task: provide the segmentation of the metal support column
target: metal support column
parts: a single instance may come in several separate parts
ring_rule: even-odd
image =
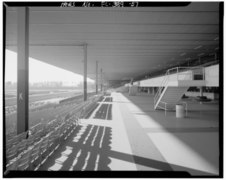
[[[103,89],[103,76],[102,67],[100,71],[101,79],[101,93]]]
[[[132,78],[131,77],[130,84],[130,85],[134,85],[133,84],[134,79]]]
[[[84,44],[83,49],[84,47],[84,76],[83,74],[84,78],[84,83],[83,87],[84,95],[84,101],[88,100],[87,99],[87,44]]]
[[[98,61],[96,61],[96,94],[98,94]]]
[[[17,61],[18,59],[17,68],[17,134],[19,134],[28,130],[29,126],[29,95],[29,46],[29,11],[28,7],[18,7],[17,16],[18,20],[17,25],[18,23],[17,32]]]
[[[148,94],[151,94],[151,89],[152,88],[148,87]]]
[[[203,87],[200,87],[200,95],[202,98],[203,94]]]

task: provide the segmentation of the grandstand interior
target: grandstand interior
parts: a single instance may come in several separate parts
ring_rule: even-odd
[[[3,24],[4,48],[17,53],[17,83],[13,90],[8,88],[8,84],[4,80],[3,99],[3,177],[115,177],[210,177],[214,178],[223,176],[223,99],[222,84],[223,62],[223,2],[218,1],[210,2],[129,2],[106,2],[3,2]],[[29,84],[29,57],[35,58],[41,61],[83,76],[82,89],[68,88],[64,87],[40,89],[30,89]],[[91,86],[87,83],[87,78],[94,80],[96,85]],[[3,53],[4,62],[8,60]]]

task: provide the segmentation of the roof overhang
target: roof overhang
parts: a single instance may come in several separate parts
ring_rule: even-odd
[[[192,2],[188,6],[180,7],[151,7],[121,8],[75,7],[71,8],[49,7],[30,7],[29,44],[30,57],[34,58],[79,74],[83,74],[83,44],[88,43],[88,77],[95,79],[96,65],[97,60],[99,64],[99,69],[103,68],[104,79],[110,81],[122,81],[169,67],[180,62],[185,62],[190,58],[197,58],[199,54],[214,53],[219,45],[219,2]],[[6,48],[10,50],[17,51],[17,7],[7,7],[6,20]]]

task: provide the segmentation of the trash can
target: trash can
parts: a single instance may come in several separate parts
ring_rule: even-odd
[[[184,118],[185,114],[184,106],[181,104],[177,104],[176,107],[176,118]]]

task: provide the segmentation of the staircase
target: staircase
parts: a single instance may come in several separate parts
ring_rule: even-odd
[[[155,109],[158,108],[166,110],[170,110],[175,109],[175,104],[177,104],[180,100],[183,95],[187,91],[189,87],[167,87],[162,94],[162,96],[158,103],[157,107],[155,107]]]
[[[197,67],[199,68],[191,68],[178,67],[171,69],[167,70],[166,74],[154,98],[154,109],[174,110],[176,105],[180,100],[183,95],[187,91],[190,86],[203,86],[205,85],[203,68]],[[200,77],[197,81],[196,78],[198,74],[201,78]]]

